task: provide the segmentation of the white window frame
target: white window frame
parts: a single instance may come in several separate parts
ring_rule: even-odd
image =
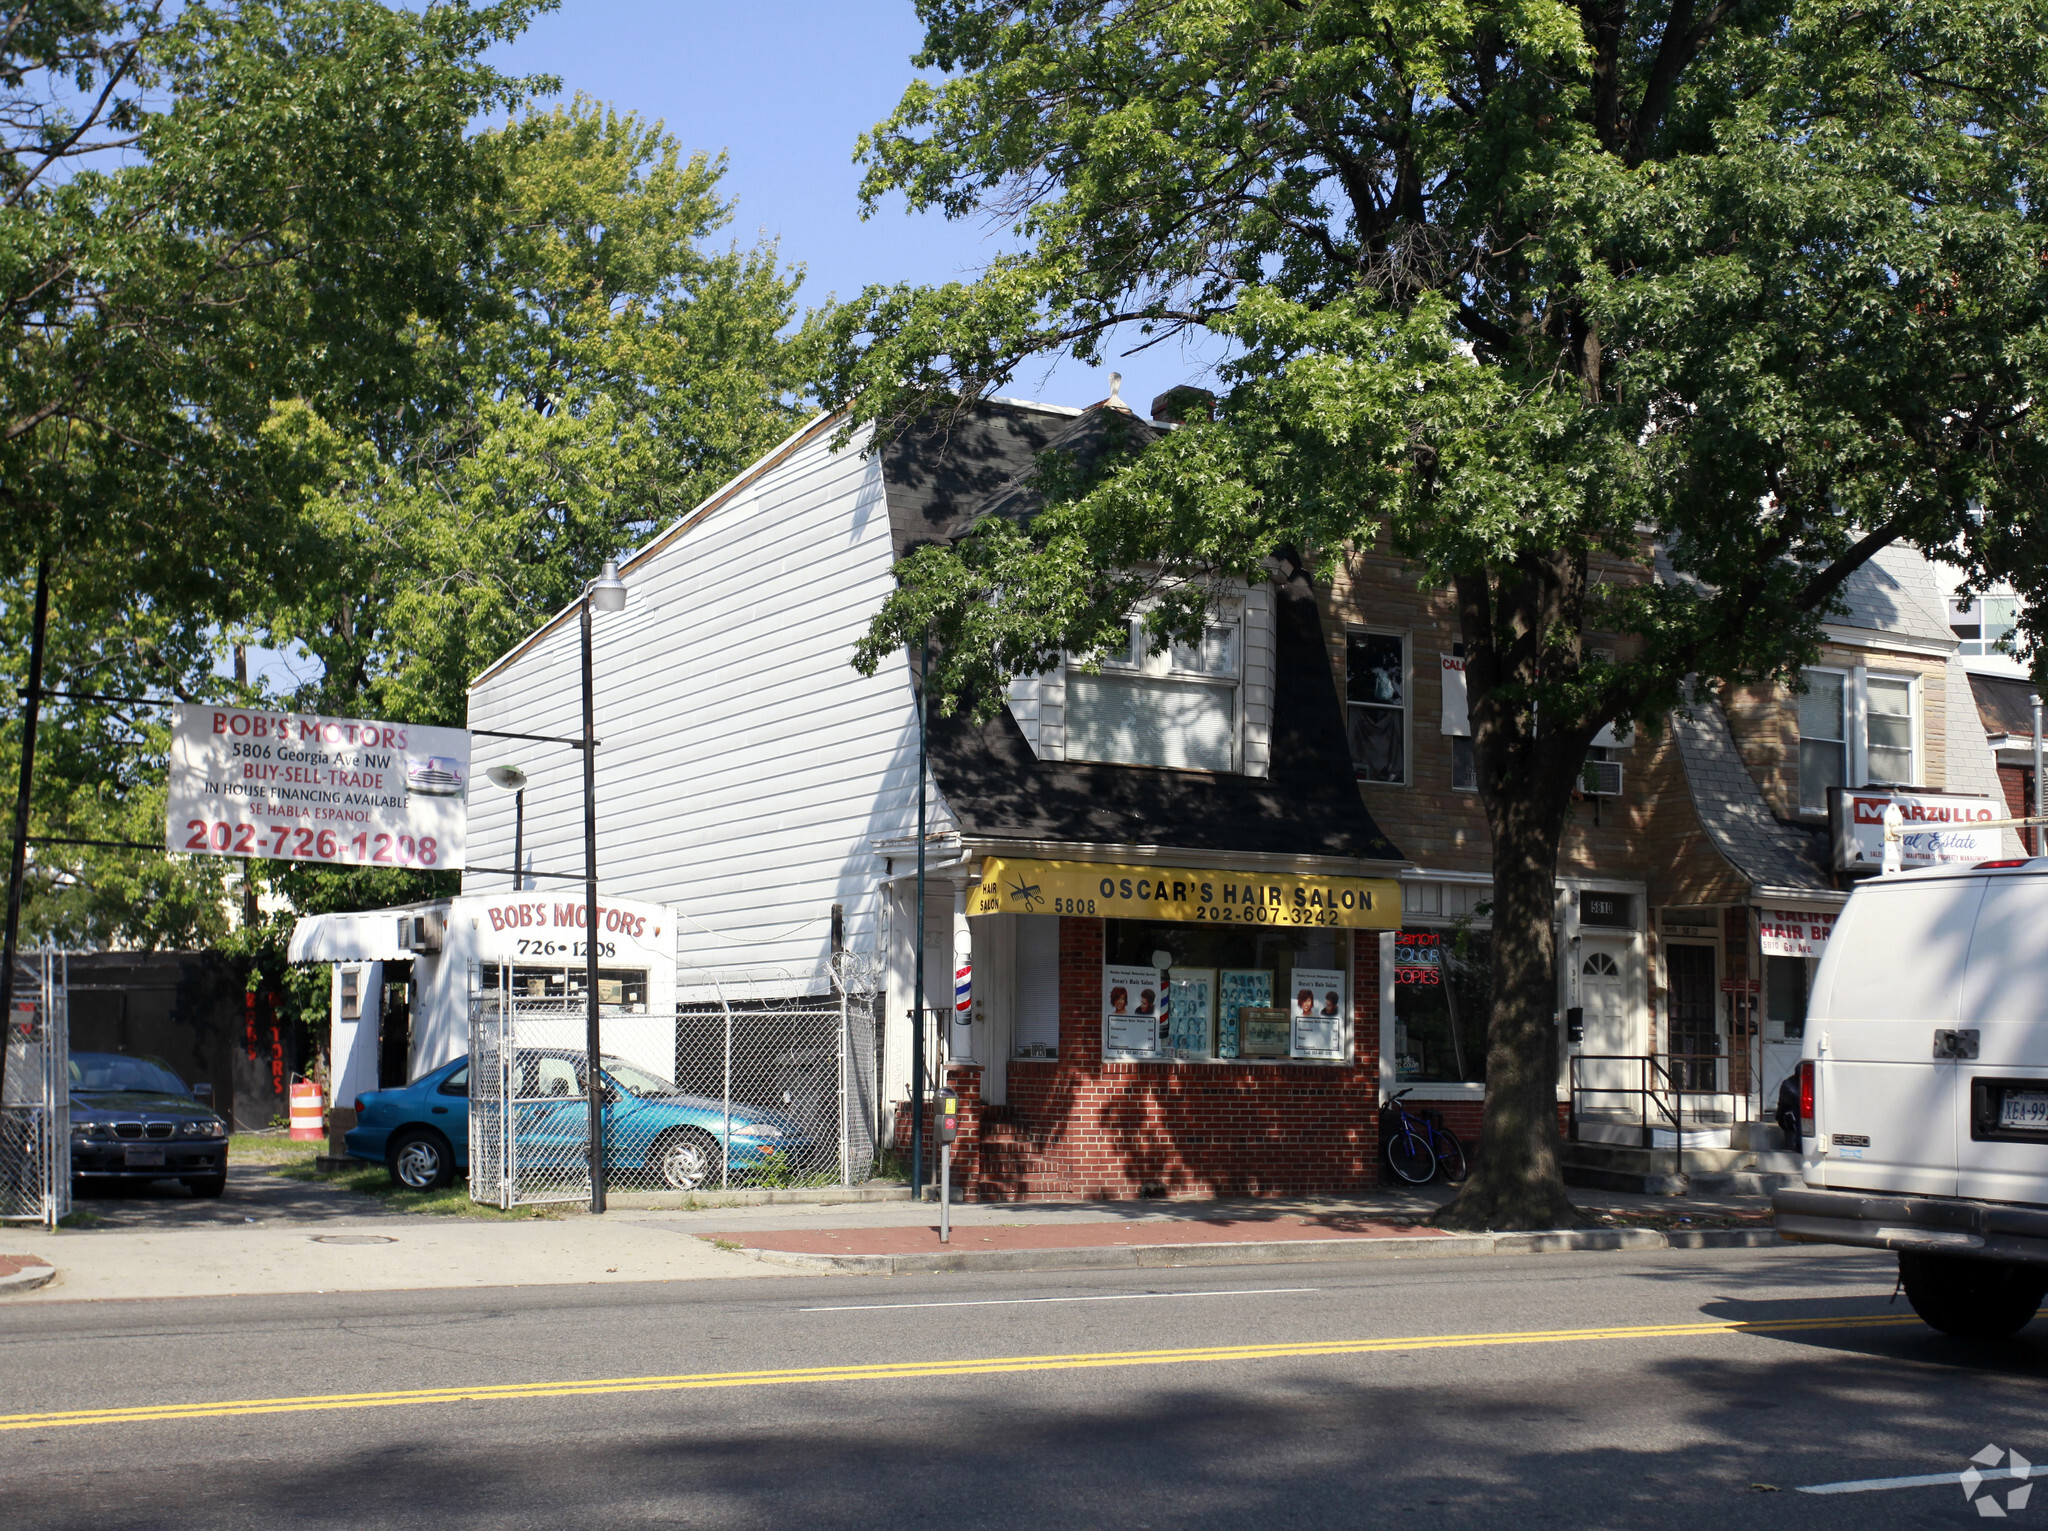
[[[1869,761],[1870,682],[1875,681],[1904,683],[1908,707],[1910,761],[1906,784],[1919,785],[1925,760],[1923,676],[1915,672],[1874,669],[1859,663],[1845,666],[1817,665],[1803,667],[1801,675],[1819,673],[1841,676],[1843,683],[1843,730],[1845,787],[1858,787],[1875,778]],[[1826,813],[1825,806],[1811,807],[1804,802],[1803,764],[1799,812],[1813,817]],[[1806,739],[1803,730],[1798,730],[1802,750]],[[1795,725],[1799,698],[1795,698]]]
[[[1100,675],[1130,677],[1139,682],[1153,679],[1204,685],[1228,694],[1231,706],[1230,763],[1222,769],[1235,775],[1245,771],[1249,659],[1248,601],[1240,595],[1218,601],[1205,622],[1205,633],[1226,630],[1233,635],[1235,658],[1234,671],[1225,677],[1210,671],[1183,667],[1177,662],[1182,644],[1166,645],[1163,653],[1140,625],[1152,607],[1149,603],[1132,612],[1127,620],[1131,644],[1122,657],[1104,656],[1099,661]],[[1152,769],[1213,769],[1198,767],[1155,767],[1128,761],[1100,761],[1074,751],[1069,718],[1062,716],[1062,759]],[[1075,660],[1069,655],[1062,670],[1070,673]],[[1062,714],[1070,711],[1065,695],[1061,697]],[[1068,684],[1063,673],[1063,693]]]
[[[1344,695],[1347,753],[1350,739],[1349,720],[1351,708],[1355,706],[1395,710],[1386,704],[1355,702],[1349,696],[1350,659],[1348,654],[1352,635],[1391,638],[1401,644],[1401,701],[1403,754],[1400,779],[1396,781],[1379,780],[1359,773],[1357,760],[1353,759],[1354,774],[1360,783],[1373,787],[1404,788],[1414,785],[1414,643],[1408,630],[1364,624],[1347,624],[1344,630],[1346,641]]]
[[[1908,707],[1908,747],[1910,754],[1905,782],[1910,785],[1919,785],[1923,759],[1921,677],[1913,672],[1875,671],[1859,665],[1855,672],[1860,770],[1857,785],[1874,778],[1869,762],[1869,683],[1873,680],[1904,683]]]
[[[1839,677],[1842,683],[1842,708],[1840,745],[1842,750],[1842,784],[1849,788],[1860,783],[1858,752],[1855,741],[1857,732],[1855,671],[1845,666],[1812,665],[1803,667],[1800,675],[1825,674]],[[1804,704],[1805,692],[1793,696],[1794,709],[1793,718],[1799,756],[1798,806],[1801,813],[1810,816],[1823,816],[1828,810],[1824,801],[1817,806],[1809,806],[1805,799],[1803,753],[1806,737],[1799,723],[1799,708]],[[1838,741],[1815,741],[1833,743]]]

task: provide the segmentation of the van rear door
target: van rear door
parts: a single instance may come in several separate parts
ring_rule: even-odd
[[[1982,876],[1868,882],[1857,888],[1830,940],[1806,1034],[1817,1056],[1818,1130],[1830,1143],[1821,1165],[1825,1186],[1926,1195],[1957,1194],[1956,1063],[1936,1054],[1935,1032],[1955,1029],[1974,928],[1986,881]]]
[[[1961,1196],[2007,1202],[2048,1203],[2048,874],[2013,872],[1990,877],[1980,909],[1958,1024],[1963,1050],[1977,1053],[1956,1062],[1954,1087],[1958,1140],[1958,1192]]]

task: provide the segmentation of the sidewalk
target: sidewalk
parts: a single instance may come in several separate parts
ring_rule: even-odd
[[[0,1231],[0,1253],[46,1260],[57,1274],[37,1289],[2,1298],[6,1303],[782,1277],[822,1271],[885,1273],[940,1270],[1033,1269],[1463,1256],[1568,1250],[1753,1246],[1776,1242],[1762,1197],[1676,1198],[1581,1192],[1579,1207],[1612,1225],[1550,1234],[1455,1235],[1416,1224],[1451,1194],[1432,1187],[1353,1197],[962,1205],[952,1207],[953,1243],[939,1245],[937,1205],[897,1201],[721,1206],[687,1210],[619,1207],[600,1218],[568,1208],[555,1220],[501,1222],[378,1211],[308,1220],[272,1216],[257,1224]]]

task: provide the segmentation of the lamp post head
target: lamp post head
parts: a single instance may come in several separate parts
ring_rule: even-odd
[[[493,783],[506,790],[519,791],[528,784],[529,778],[523,770],[515,766],[495,766],[487,769],[486,775]]]
[[[615,560],[604,561],[600,575],[588,585],[587,596],[594,611],[617,612],[625,607],[627,600],[627,586],[619,576]]]

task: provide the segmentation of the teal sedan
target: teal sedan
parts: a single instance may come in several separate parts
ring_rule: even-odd
[[[626,1178],[685,1192],[719,1182],[722,1169],[730,1179],[750,1178],[804,1161],[812,1145],[787,1116],[683,1092],[676,1084],[615,1055],[601,1058],[601,1088],[608,1184]],[[420,1192],[446,1187],[468,1170],[470,1062],[464,1057],[431,1071],[403,1087],[366,1093],[354,1101],[357,1123],[343,1139],[349,1156],[386,1165],[395,1185]],[[588,1111],[584,1054],[566,1049],[521,1049],[515,1056],[510,1103],[516,1126],[515,1157],[523,1173],[580,1176],[586,1154]]]

